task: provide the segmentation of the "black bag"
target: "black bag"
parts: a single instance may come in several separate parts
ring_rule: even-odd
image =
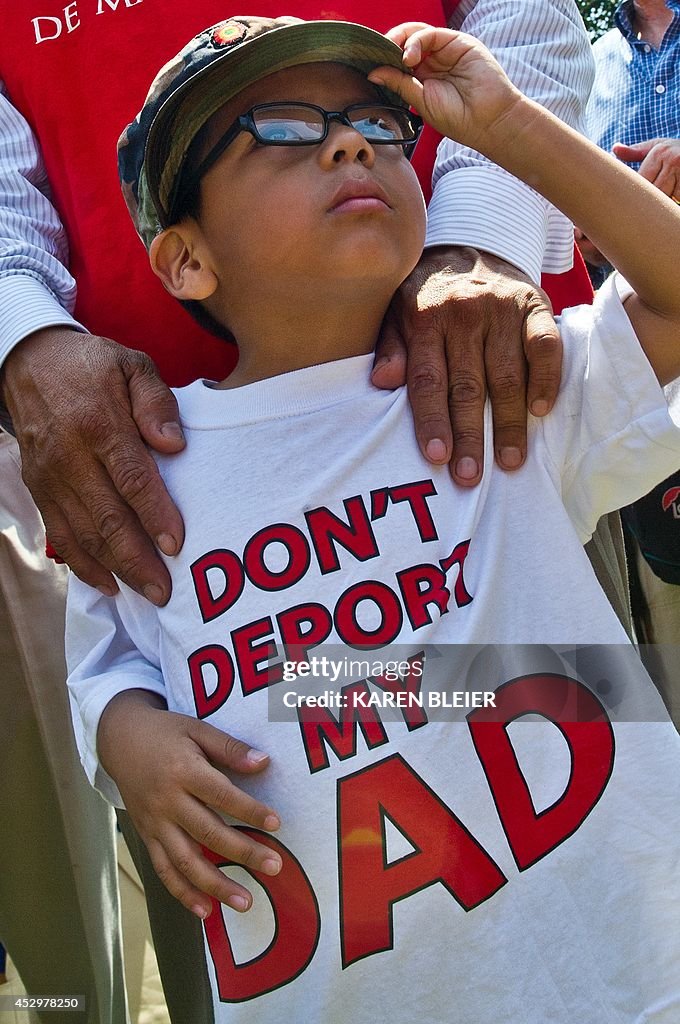
[[[638,542],[642,554],[655,575],[667,583],[680,585],[680,471],[652,489],[649,494],[622,510],[622,517],[625,525]]]

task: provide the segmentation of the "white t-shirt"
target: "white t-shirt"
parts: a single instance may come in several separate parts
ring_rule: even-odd
[[[278,878],[248,882],[256,905],[243,917],[217,908],[206,922],[206,957],[218,1023],[615,1024],[680,1020],[680,741],[636,660],[581,548],[600,516],[645,492],[680,463],[680,434],[611,283],[594,305],[563,316],[564,382],[555,412],[531,423],[527,465],[503,474],[494,464],[488,424],[484,481],[475,490],[458,488],[418,453],[405,391],[376,391],[369,383],[370,356],[319,365],[229,392],[199,382],[177,392],[188,449],[158,461],[187,526],[183,552],[167,561],[174,596],[162,610],[126,589],[110,600],[74,580],[69,597],[69,682],[84,767],[103,792],[116,803],[117,789],[96,763],[96,729],[103,707],[124,688],[146,687],[164,695],[171,709],[205,719],[272,755],[263,775],[238,783],[280,813],[282,826],[272,842],[285,859]],[[283,696],[311,680],[275,682],[281,660],[307,635],[344,658],[413,658],[409,672],[403,665],[391,692],[493,693],[494,708],[437,709],[425,701],[388,710],[374,669],[340,674],[344,706],[310,712],[284,707]],[[573,645],[608,645],[604,662]],[[328,677],[313,679],[311,693],[331,690]]]

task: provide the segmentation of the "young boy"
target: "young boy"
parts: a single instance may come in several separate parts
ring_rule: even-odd
[[[197,36],[157,77],[140,116],[120,140],[120,165],[127,201],[156,271],[170,292],[239,343],[239,364],[220,385],[199,381],[177,392],[187,451],[158,465],[187,522],[183,552],[170,560],[174,597],[158,610],[126,588],[113,600],[75,582],[70,595],[69,656],[79,746],[89,776],[109,798],[135,812],[143,789],[161,793],[138,827],[167,886],[205,919],[205,949],[187,951],[187,970],[208,966],[217,1021],[405,1022],[675,1022],[680,1012],[680,977],[670,935],[679,922],[680,743],[648,679],[620,655],[609,678],[590,666],[580,680],[572,656],[538,645],[625,645],[626,637],[596,582],[582,548],[600,514],[630,501],[679,464],[680,436],[659,386],[680,372],[679,213],[669,201],[518,93],[480,44],[463,35],[412,24],[397,30],[400,49],[359,26],[237,17]],[[423,201],[406,156],[419,131],[410,103],[445,133],[479,149],[533,185],[575,220],[631,281],[609,281],[596,303],[563,316],[566,384],[553,415],[532,424],[530,456],[520,472],[506,477],[488,460],[480,487],[464,491],[419,456],[403,393],[381,393],[369,385],[370,354],[390,296],[418,259],[424,232]],[[256,757],[239,789],[204,761],[222,759],[215,731],[186,715],[256,742],[275,757]],[[300,706],[290,680],[320,666],[311,694],[325,695],[328,643],[344,645],[332,708]],[[217,906],[206,916],[201,889],[244,911],[252,898],[240,879],[259,891],[250,913],[237,917]],[[655,261],[643,257],[637,243],[644,230],[656,240]],[[460,707],[447,718],[432,711],[436,694]],[[481,659],[472,645],[497,645]]]

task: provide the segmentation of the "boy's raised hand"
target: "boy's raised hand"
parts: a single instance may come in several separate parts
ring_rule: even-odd
[[[202,854],[202,846],[252,870],[274,876],[282,869],[279,855],[223,821],[218,811],[265,832],[277,831],[281,822],[275,812],[240,789],[220,768],[244,775],[257,774],[269,765],[269,757],[204,722],[168,711],[158,695],[142,690],[129,690],[114,697],[104,710],[99,725],[97,743],[101,765],[116,783],[132,822],[147,847],[154,868],[168,891],[186,908],[204,920],[212,909],[211,896],[240,912],[249,910],[253,898],[248,890],[226,876]]]
[[[385,85],[408,103],[439,132],[477,150],[484,151],[483,143],[490,130],[498,126],[522,97],[495,59],[482,43],[471,36],[445,28],[437,28],[417,22],[409,22],[392,29],[387,35],[403,49],[404,71],[389,67],[379,67],[367,76],[374,84]]]

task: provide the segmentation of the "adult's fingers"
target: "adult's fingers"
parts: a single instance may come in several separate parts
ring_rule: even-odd
[[[444,254],[425,252],[418,265],[401,286],[390,307],[388,320],[407,352],[406,378],[417,441],[425,457],[433,463],[442,464],[449,460],[453,446],[453,434],[449,411],[449,372],[446,347],[448,297],[450,280],[447,263],[448,249]],[[446,272],[440,273],[443,265],[447,267]]]
[[[562,363],[562,341],[547,296],[543,296],[545,302],[532,302],[525,318],[523,328],[524,348],[528,365],[527,405],[533,415],[542,416],[548,413],[553,407],[559,392]]]
[[[526,456],[527,373],[529,377],[529,397],[539,415],[553,404],[558,390],[561,364],[559,340],[548,300],[521,272],[500,258],[465,247],[443,247],[426,251],[419,264],[400,289],[397,308],[399,329],[408,347],[408,382],[417,438],[422,450],[431,461],[445,461],[447,450],[452,452],[452,476],[462,485],[474,486],[482,476],[484,452],[484,410],[487,388],[492,401],[497,460],[504,469],[516,469]]]
[[[85,582],[91,583],[90,575],[96,571],[82,556],[81,551],[157,605],[165,604],[170,594],[170,579],[167,569],[158,557],[155,547],[116,485],[116,469],[112,469],[113,475],[100,462],[86,463],[73,467],[71,481],[65,481],[60,493],[61,507],[78,544],[77,549],[66,546],[64,554],[62,537],[53,538],[49,532],[51,525],[46,522],[48,534],[55,548]],[[123,444],[114,454],[111,467],[118,463],[129,487],[138,466],[132,454],[127,463]],[[147,472],[157,474],[155,464],[144,448],[143,456],[151,462]]]
[[[377,387],[387,389],[394,389],[406,383],[407,371],[407,348],[397,322],[397,317],[391,306],[384,320],[376,348],[371,378],[373,384]]]
[[[655,178],[651,180],[654,185],[667,196],[672,197],[678,194],[678,186],[680,183],[680,168],[677,169],[671,166],[662,166]]]
[[[118,588],[111,573],[156,604],[164,604],[170,596],[170,577],[158,555],[156,548],[121,492],[129,494],[141,486],[142,475],[157,476],[157,467],[142,445],[141,457],[149,462],[143,467],[132,454],[127,458],[125,445],[118,443],[107,455],[108,467],[87,453],[79,453],[75,445],[70,467],[62,473],[58,460],[46,475],[25,470],[25,479],[42,514],[48,537],[54,548],[80,578],[89,584],[112,594]]]
[[[617,144],[614,148],[615,155],[629,162],[641,159],[639,170],[640,175],[653,184],[667,195],[672,196],[676,194],[680,179],[680,140],[664,138],[650,140],[638,147],[632,146],[628,147]]]
[[[113,574],[87,552],[79,543],[68,519],[58,504],[47,497],[41,504],[41,512],[47,535],[52,546],[61,559],[66,562],[77,576],[89,585],[98,589],[107,596],[114,596],[118,589],[118,585]]]
[[[639,173],[665,194],[671,197],[679,198],[678,193],[680,189],[680,139],[654,139],[654,145],[640,166]]]
[[[184,448],[186,443],[180,420],[177,402],[174,395],[161,379],[155,366],[150,359],[136,358],[124,361],[123,368],[127,378],[132,416],[142,437],[152,448],[165,453],[174,453]]]
[[[450,457],[454,442],[454,438],[449,411],[449,393],[452,388],[452,401],[458,398],[465,401],[465,380],[461,378],[450,383],[442,330],[433,316],[421,317],[410,341],[407,374],[407,383],[417,441],[424,456],[430,461],[437,464],[445,463]]]
[[[630,145],[616,142],[612,147],[612,151],[616,157],[624,162],[634,162],[643,161],[646,156],[659,140],[653,139]]]
[[[108,442],[102,440],[100,454],[102,470],[81,481],[80,492],[82,499],[91,512],[102,542],[102,559],[110,551],[110,561],[104,563],[135,590],[145,595],[156,604],[165,603],[170,596],[170,581],[166,568],[158,557],[156,547],[169,556],[178,552],[183,539],[182,520],[164,485],[154,460],[136,432],[122,432]]]
[[[662,173],[664,166],[663,154],[661,148],[657,145],[652,148],[642,161],[638,170],[640,176],[653,183],[658,175]]]
[[[487,390],[484,360],[484,327],[468,314],[465,303],[461,303],[460,308],[448,324],[447,343],[447,360],[449,380],[448,395],[448,412],[452,433],[451,471],[454,480],[464,486],[474,486],[479,480],[483,469],[484,447],[484,408]]]
[[[526,366],[524,360],[517,360],[515,348],[508,346],[506,333],[498,334],[495,327],[493,332],[487,336],[485,359],[487,382],[492,407],[495,459],[503,469],[517,469],[523,462],[526,456],[527,435],[526,416]],[[515,328],[521,332],[521,324]]]
[[[152,361],[144,359],[133,361],[128,373],[129,398],[133,419],[143,440],[157,451],[172,455],[182,450],[186,443],[180,421],[176,399],[160,378]],[[152,468],[147,461],[141,461],[141,452],[137,449],[137,458],[143,473],[133,483],[128,495],[122,492],[133,509],[146,533],[165,554],[172,555],[180,550],[184,537],[183,520],[160,478],[154,463]]]
[[[492,404],[496,460],[503,468],[514,469],[521,465],[526,457],[526,414],[527,408],[535,415],[545,415],[554,405],[560,386],[562,345],[549,301],[544,293],[536,291],[526,303],[516,308],[515,317],[492,319],[486,341],[486,375]],[[525,360],[511,341],[517,332],[521,333]]]

